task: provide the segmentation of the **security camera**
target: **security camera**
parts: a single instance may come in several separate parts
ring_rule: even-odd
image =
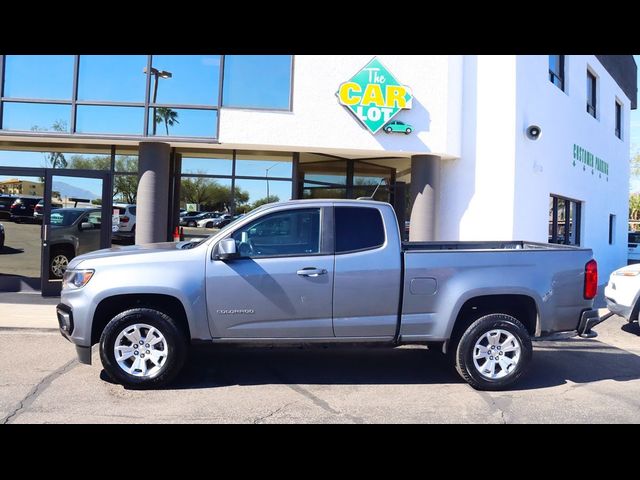
[[[531,140],[538,140],[540,137],[542,132],[540,127],[536,125],[530,125],[526,130],[526,136]]]

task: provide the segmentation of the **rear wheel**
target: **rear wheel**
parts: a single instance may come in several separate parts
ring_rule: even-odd
[[[168,384],[175,378],[185,363],[187,351],[187,339],[172,317],[156,310],[147,308],[135,308],[121,313],[112,319],[107,325],[101,336],[100,343],[100,355],[103,366],[110,377],[125,386],[143,388],[157,388]]]
[[[462,335],[455,349],[455,365],[458,372],[472,387],[481,390],[501,390],[515,382],[525,373],[532,357],[533,350],[531,341],[528,331],[515,317],[504,314],[490,314],[475,320]]]
[[[208,228],[213,228],[213,222],[208,222],[205,227]]]

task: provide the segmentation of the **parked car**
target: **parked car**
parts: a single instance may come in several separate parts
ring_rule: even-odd
[[[300,200],[263,205],[204,240],[102,250],[74,258],[65,275],[57,315],[61,333],[74,343],[81,363],[91,364],[91,345],[100,343],[100,358],[107,374],[121,384],[146,388],[169,383],[183,367],[190,342],[215,345],[223,343],[373,343],[393,347],[404,344],[426,344],[449,355],[463,379],[476,389],[502,390],[525,374],[533,354],[531,336],[543,339],[557,332],[572,331],[588,337],[593,326],[602,320],[592,306],[597,289],[597,267],[591,249],[520,241],[502,241],[402,243],[393,207],[387,203],[351,200]]]
[[[117,216],[118,218],[118,228],[113,230],[112,238],[118,240],[131,240],[135,238],[137,206],[133,204],[114,204],[113,211],[118,210]]]
[[[229,215],[225,215],[215,220],[213,224],[213,228],[223,228],[229,224],[234,220],[233,216]]]
[[[101,209],[97,208],[88,209],[84,208],[61,208],[51,212],[51,230],[49,236],[50,253],[49,257],[49,274],[51,279],[62,279],[65,272],[71,260],[78,255],[100,249]]]
[[[610,276],[604,292],[605,300],[609,311],[623,317],[630,323],[634,321],[638,321],[640,306],[640,263],[626,266],[615,270]]]
[[[179,226],[197,227],[199,221],[202,220],[211,218],[216,213],[212,212],[200,212],[195,215],[186,215],[181,218],[179,222]]]
[[[201,228],[213,228],[216,221],[226,215],[218,212],[214,212],[214,214],[208,217],[206,217],[202,219],[197,222],[197,226]]]
[[[33,218],[37,223],[41,223],[44,215],[44,198],[35,205],[34,211]],[[62,203],[52,201],[51,208],[53,210],[64,207]]]
[[[4,225],[2,224],[0,224],[0,249],[1,251],[4,247],[5,241],[5,232]]]
[[[35,197],[21,196],[16,198],[10,208],[10,219],[17,223],[27,220],[28,221],[33,221],[34,215],[35,207],[42,199],[42,197]]]
[[[412,125],[405,123],[401,121],[395,120],[388,123],[384,126],[384,130],[386,133],[397,132],[404,133],[408,135],[413,131]]]
[[[640,232],[628,232],[628,263],[635,263],[640,262]]]
[[[4,195],[0,194],[0,218],[4,218],[9,219],[11,215],[10,211],[10,207],[12,206],[16,199],[16,197],[12,195]]]

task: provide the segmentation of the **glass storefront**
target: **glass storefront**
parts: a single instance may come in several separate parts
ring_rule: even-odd
[[[0,55],[0,132],[52,132],[63,134],[102,135],[199,139],[212,142],[218,137],[219,107],[279,110],[291,110],[291,96],[293,65],[293,55],[4,55]]]

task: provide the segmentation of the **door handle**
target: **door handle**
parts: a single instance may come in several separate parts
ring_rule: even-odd
[[[313,267],[307,267],[297,271],[297,275],[301,276],[312,277],[318,277],[319,275],[323,275],[328,273],[326,269],[320,269]]]

